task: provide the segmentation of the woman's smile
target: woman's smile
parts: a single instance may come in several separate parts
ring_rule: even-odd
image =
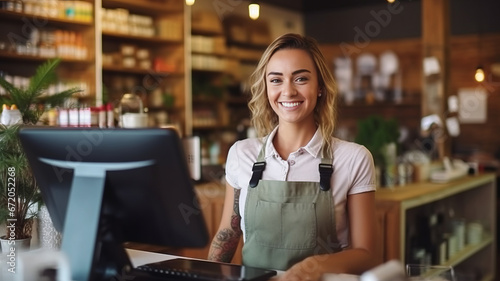
[[[279,102],[282,106],[288,109],[291,109],[296,108],[302,104],[302,102]]]

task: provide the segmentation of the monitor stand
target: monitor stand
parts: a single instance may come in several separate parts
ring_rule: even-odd
[[[102,200],[105,187],[106,171],[128,170],[153,165],[154,160],[119,163],[93,162],[77,162],[40,158],[39,160],[50,165],[55,169],[74,169],[74,174],[64,224],[61,249],[68,259],[71,271],[72,281],[85,281],[96,280],[97,277],[104,280],[124,274],[133,267],[121,243],[123,242],[118,231],[114,231],[113,222],[101,216]]]

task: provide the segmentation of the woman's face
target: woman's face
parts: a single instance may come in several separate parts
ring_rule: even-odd
[[[318,79],[318,75],[313,60],[306,51],[298,49],[284,49],[276,52],[270,59],[266,68],[266,82],[268,99],[273,110],[278,115],[280,124],[287,123],[306,124],[310,122],[314,123],[314,117],[313,113],[317,102],[319,92]]]

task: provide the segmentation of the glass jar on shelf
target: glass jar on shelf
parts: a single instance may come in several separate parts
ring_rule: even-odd
[[[141,98],[137,95],[132,93],[127,93],[123,95],[120,101],[119,108],[119,112],[120,116],[119,121],[119,126],[125,128],[136,128],[147,127],[148,123],[148,115],[144,111],[143,103]]]

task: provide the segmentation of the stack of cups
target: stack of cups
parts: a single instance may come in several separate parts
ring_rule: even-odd
[[[471,222],[467,224],[467,243],[470,244],[477,244],[481,242],[483,238],[483,226],[480,222],[474,221],[476,222]]]
[[[465,247],[466,243],[466,224],[464,219],[456,219],[452,221],[453,231],[453,233],[457,240],[457,250],[460,251]]]

